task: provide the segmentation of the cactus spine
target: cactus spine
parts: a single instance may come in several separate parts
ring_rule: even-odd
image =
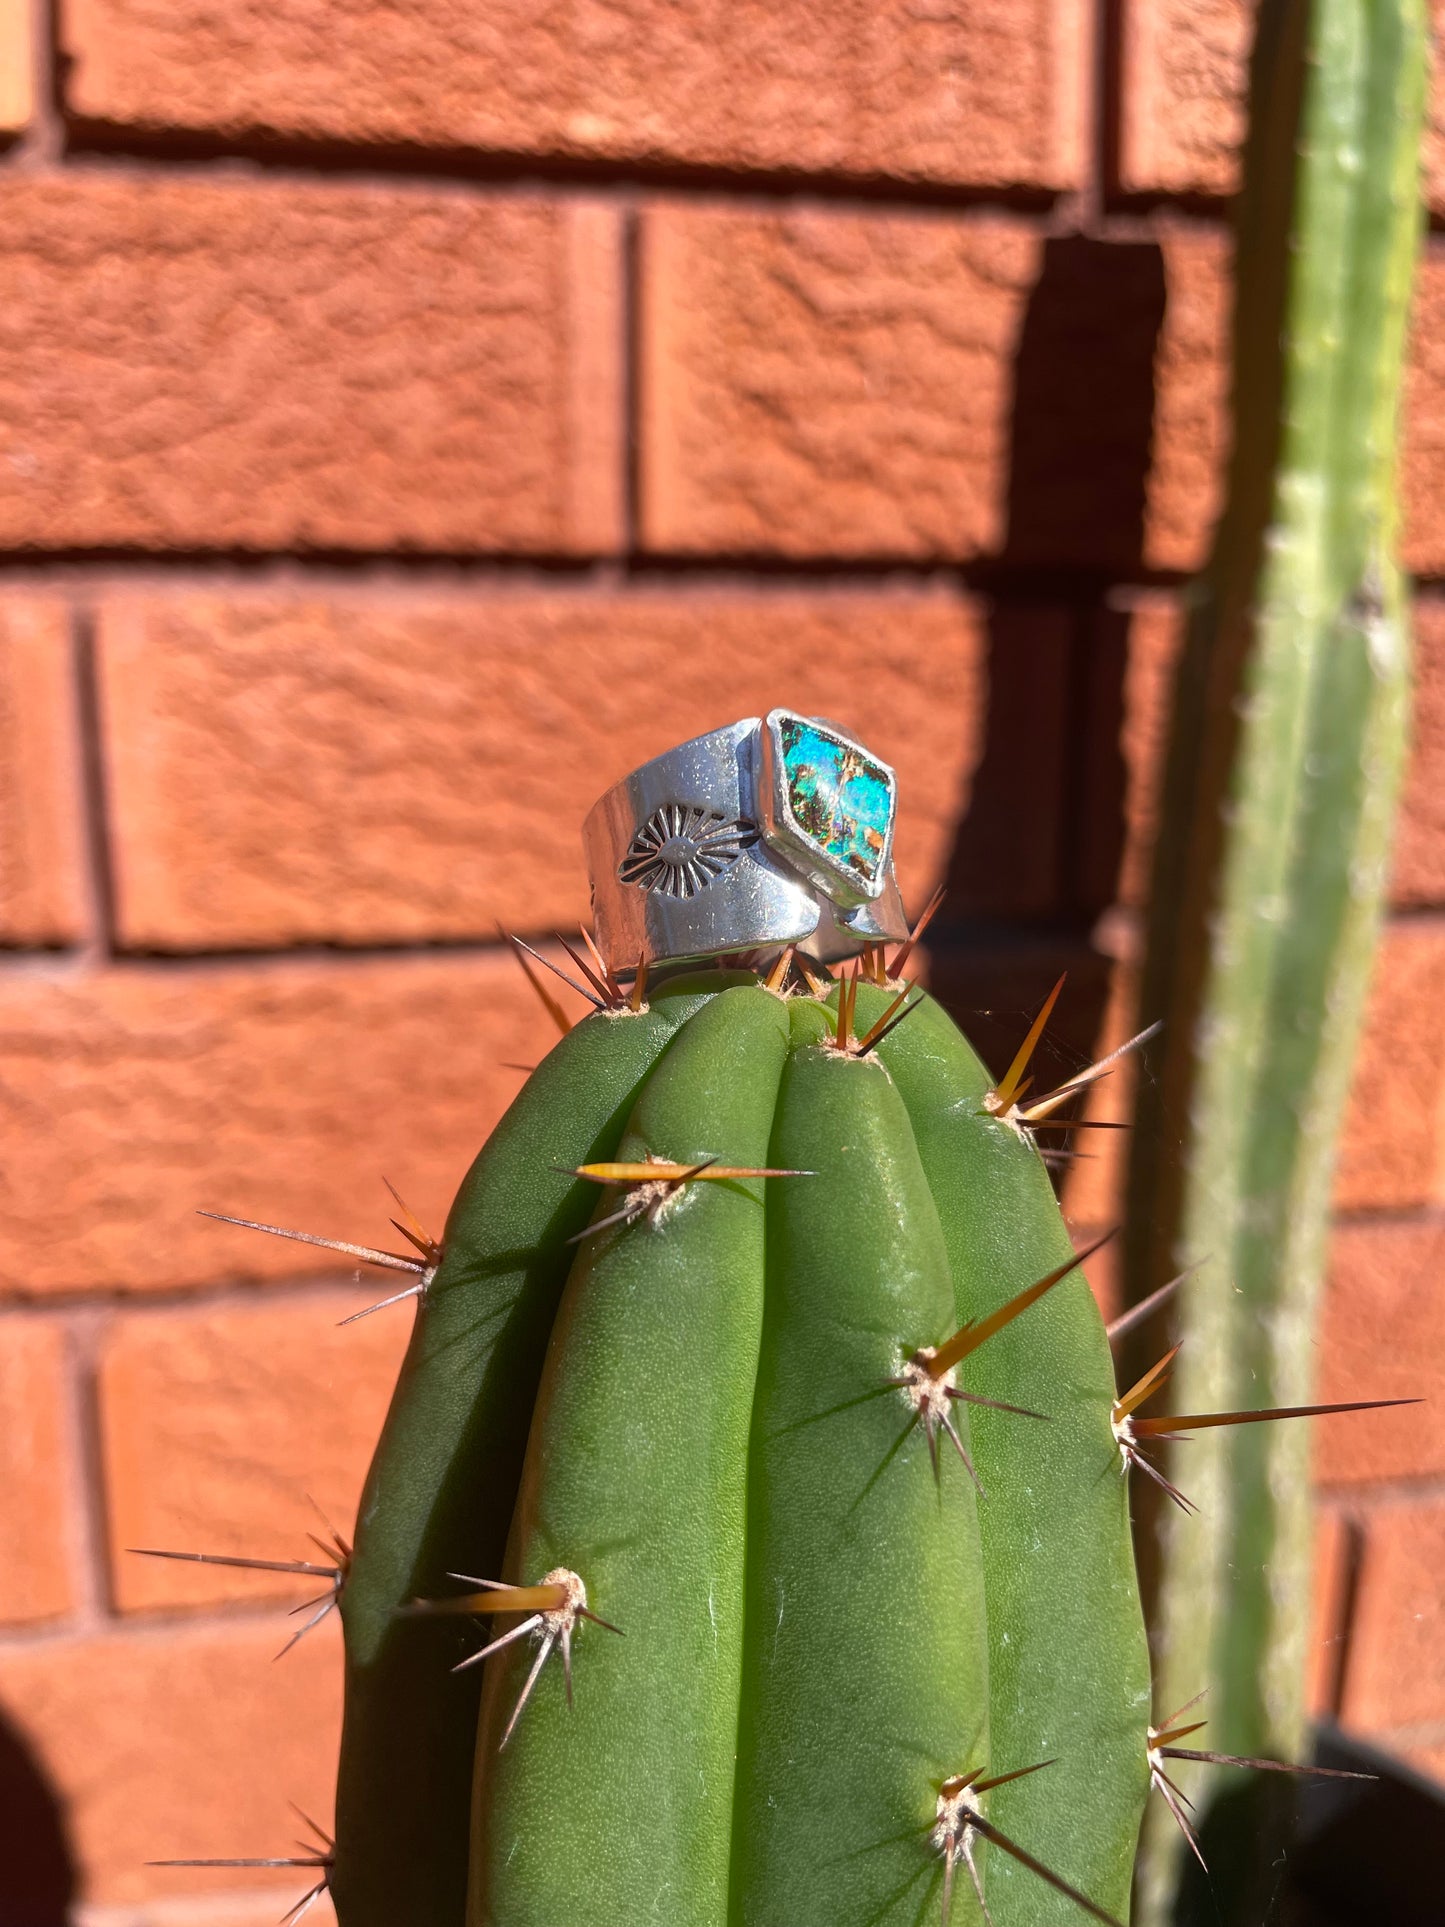
[[[1144,1007],[1166,1019],[1166,1054],[1157,1085],[1143,1093],[1131,1175],[1127,1291],[1141,1299],[1170,1267],[1200,1265],[1178,1300],[1179,1379],[1187,1405],[1286,1404],[1307,1398],[1334,1150],[1375,935],[1405,736],[1408,640],[1396,561],[1395,425],[1408,301],[1419,226],[1416,172],[1425,77],[1425,0],[1264,0],[1253,65],[1251,130],[1238,247],[1233,457],[1229,497],[1211,564],[1194,597],[1184,654],[1151,907]],[[1189,1483],[1203,1516],[1161,1521],[1157,1693],[1164,1712],[1207,1687],[1211,1745],[1239,1753],[1294,1752],[1302,1742],[1302,1637],[1308,1602],[1308,1458],[1302,1427],[1218,1432],[1190,1448]],[[1152,1814],[1142,1891],[1146,1924],[1166,1919],[1183,1847],[1162,1807]]]

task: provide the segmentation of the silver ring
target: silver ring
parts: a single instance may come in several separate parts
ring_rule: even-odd
[[[866,942],[905,939],[908,929],[891,861],[898,792],[895,771],[833,722],[779,708],[696,738],[648,762],[609,790],[590,811],[583,825],[597,942],[611,969],[627,973],[642,963],[695,960],[798,943],[823,962],[855,954]]]

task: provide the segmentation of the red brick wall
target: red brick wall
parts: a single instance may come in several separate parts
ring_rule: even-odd
[[[288,1797],[325,1819],[338,1714],[334,1626],[271,1666],[297,1595],[285,1581],[127,1558],[129,1544],[303,1556],[314,1502],[345,1528],[406,1329],[404,1310],[337,1330],[381,1283],[194,1215],[198,1205],[367,1240],[386,1236],[385,1175],[430,1222],[548,1034],[495,929],[544,934],[584,912],[577,820],[605,782],[680,737],[778,700],[850,715],[903,771],[907,894],[951,885],[931,968],[997,1052],[1063,961],[1072,966],[1068,1039],[1080,1049],[1123,1024],[1181,584],[1206,550],[1223,448],[1229,234],[1248,8],[1232,0],[995,0],[927,11],[892,0],[381,7],[349,0],[0,0],[0,698],[0,1919],[54,1927],[72,1888],[103,1927],[272,1922],[287,1882],[147,1869],[160,1856],[275,1852],[291,1835]],[[1445,1771],[1445,1335],[1438,1286],[1445,1255],[1445,267],[1432,238],[1419,299],[1407,432],[1406,551],[1420,578],[1420,719],[1385,946],[1350,1120],[1320,1374],[1324,1395],[1424,1393],[1435,1402],[1321,1439],[1320,1692],[1354,1725]],[[1114,1167],[1078,1165],[1066,1196],[1081,1232],[1114,1210]],[[1445,218],[1445,151],[1431,132],[1430,200]]]

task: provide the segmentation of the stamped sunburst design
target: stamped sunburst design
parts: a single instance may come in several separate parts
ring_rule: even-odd
[[[672,897],[691,898],[716,880],[758,839],[757,827],[745,818],[731,818],[695,805],[668,803],[655,810],[636,833],[618,869],[621,881]]]

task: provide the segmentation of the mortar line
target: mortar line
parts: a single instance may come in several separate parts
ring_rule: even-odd
[[[1428,1504],[1445,1499],[1445,1471],[1346,1482],[1316,1481],[1313,1487],[1316,1505],[1356,1516],[1367,1528],[1369,1515],[1376,1511],[1393,1510],[1413,1505]]]
[[[404,1287],[405,1278],[395,1272],[366,1269],[358,1281],[354,1272],[323,1268],[320,1258],[315,1272],[248,1276],[239,1272],[201,1282],[186,1279],[173,1284],[96,1286],[0,1297],[0,1330],[7,1323],[41,1322],[70,1314],[189,1313],[204,1316],[223,1309],[268,1308],[281,1302],[302,1306],[334,1299],[342,1291],[357,1294],[357,1310]],[[235,1229],[234,1237],[261,1240],[266,1234]],[[395,1306],[396,1314],[406,1317],[406,1306]],[[381,1246],[386,1234],[378,1231],[375,1242]],[[318,1227],[303,1225],[287,1229],[314,1230]],[[334,1235],[323,1226],[320,1235]]]
[[[123,1638],[157,1642],[173,1639],[178,1632],[204,1633],[220,1629],[253,1628],[273,1623],[284,1640],[287,1626],[286,1607],[276,1600],[221,1600],[187,1609],[178,1606],[117,1611],[90,1625],[56,1623],[0,1627],[0,1654],[45,1647],[60,1649]]]
[[[620,210],[622,225],[621,321],[619,349],[621,378],[623,474],[622,491],[622,557],[631,558],[641,546],[642,381],[642,296],[641,279],[642,217],[636,205],[625,201]]]
[[[69,1372],[68,1425],[74,1488],[69,1513],[70,1532],[78,1538],[80,1589],[79,1610],[69,1622],[71,1629],[83,1636],[104,1630],[114,1616],[110,1567],[106,1476],[99,1410],[98,1359],[107,1320],[105,1311],[90,1307],[67,1307],[66,1329]]]
[[[80,742],[81,803],[84,814],[84,841],[90,930],[80,953],[93,963],[102,963],[115,953],[115,892],[102,721],[95,644],[94,610],[85,602],[73,604],[70,614],[72,654],[76,696],[75,710]]]
[[[1141,569],[1134,577],[1070,566],[1023,565],[984,555],[966,559],[932,556],[802,556],[718,553],[703,555],[657,551],[587,558],[383,551],[273,552],[263,554],[179,549],[167,553],[113,550],[25,551],[0,554],[0,588],[87,593],[222,591],[312,595],[321,590],[386,595],[558,594],[602,598],[624,592],[724,590],[761,595],[866,590],[907,592],[920,586],[1043,604],[1109,596],[1173,595],[1188,581],[1183,572]]]
[[[54,167],[64,153],[64,129],[59,97],[58,0],[29,0],[30,56],[32,100],[29,124],[10,146],[3,164],[17,172],[45,171]]]
[[[78,181],[100,178],[317,186],[331,182],[384,190],[474,198],[555,202],[569,195],[628,191],[643,200],[738,211],[848,213],[901,219],[955,217],[968,224],[1004,220],[1033,226],[1046,235],[1078,232],[1080,201],[1077,189],[903,180],[885,176],[733,170],[666,163],[427,149],[378,149],[355,145],[257,140],[250,146],[200,139],[146,139],[136,132],[109,144],[96,139],[94,129],[72,119],[63,123],[64,145],[57,177]],[[1090,230],[1100,238],[1154,238],[1161,224],[1177,231],[1225,231],[1228,225],[1228,203],[1162,195],[1147,207],[1107,206],[1091,219]],[[13,147],[0,169],[18,165]],[[32,169],[40,163],[33,155],[24,164]]]
[[[427,962],[481,960],[507,956],[506,945],[485,931],[452,936],[368,940],[354,943],[313,938],[292,942],[274,940],[249,946],[126,947],[107,952],[103,960],[109,974],[172,976],[243,969],[272,971],[325,965],[360,968],[383,960],[424,966]],[[1091,907],[1028,918],[978,918],[940,926],[928,948],[933,957],[948,961],[1053,956],[1064,950],[1118,962],[1114,951],[1102,951],[1094,941],[1100,918]],[[95,957],[84,949],[0,947],[0,976],[72,983],[87,975]],[[1421,905],[1391,910],[1384,926],[1445,936],[1445,905]],[[1336,1214],[1343,1221],[1419,1220],[1424,1205],[1351,1207]],[[515,934],[544,945],[556,939],[557,925],[516,924]]]
[[[1099,120],[1093,158],[1097,169],[1097,212],[1102,215],[1110,211],[1117,193],[1122,132],[1122,64],[1123,30],[1121,0],[1095,0],[1097,43]]]

